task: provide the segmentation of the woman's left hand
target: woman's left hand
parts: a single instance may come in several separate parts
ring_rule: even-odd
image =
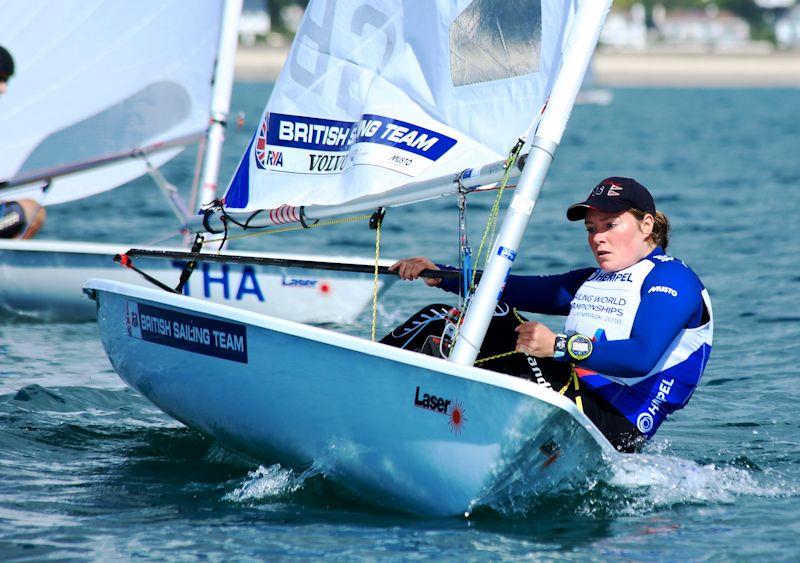
[[[554,353],[555,339],[555,333],[550,330],[547,326],[539,322],[533,321],[528,321],[516,327],[515,332],[519,334],[515,350],[530,355],[537,357],[553,357]]]

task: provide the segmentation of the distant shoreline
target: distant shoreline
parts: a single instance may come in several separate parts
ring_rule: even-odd
[[[729,54],[644,52],[635,53],[597,52],[594,61],[595,78],[597,86],[618,87],[783,87],[800,88],[800,52],[792,51],[763,54],[735,53]],[[274,81],[282,68],[289,48],[261,46],[251,47],[241,46],[237,55],[235,73],[237,81]]]

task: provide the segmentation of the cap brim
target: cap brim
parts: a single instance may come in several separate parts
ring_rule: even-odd
[[[582,203],[578,203],[580,204],[575,204],[569,207],[566,214],[569,221],[576,221],[584,219],[587,212],[590,207],[589,205]]]
[[[569,207],[567,211],[567,218],[571,221],[576,221],[585,219],[586,214],[589,209],[594,209],[608,213],[615,213],[631,209],[630,204],[623,200],[618,201],[603,201],[593,202],[591,205],[585,202],[575,204]]]

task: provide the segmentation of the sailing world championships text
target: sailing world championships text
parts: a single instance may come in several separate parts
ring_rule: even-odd
[[[209,319],[136,303],[129,303],[129,324],[133,305],[137,327],[129,327],[129,334],[140,339],[172,347],[239,362],[247,363],[247,347],[246,330],[243,325]]]
[[[381,144],[408,151],[435,161],[456,144],[455,139],[420,126],[378,115],[364,114],[359,122],[344,121],[271,113],[269,117],[267,131],[267,145],[323,151],[346,152],[355,143],[368,142]]]

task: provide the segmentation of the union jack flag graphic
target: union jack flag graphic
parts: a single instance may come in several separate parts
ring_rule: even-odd
[[[263,119],[259,129],[255,146],[255,154],[258,167],[263,169],[266,167],[267,153],[267,120]]]

